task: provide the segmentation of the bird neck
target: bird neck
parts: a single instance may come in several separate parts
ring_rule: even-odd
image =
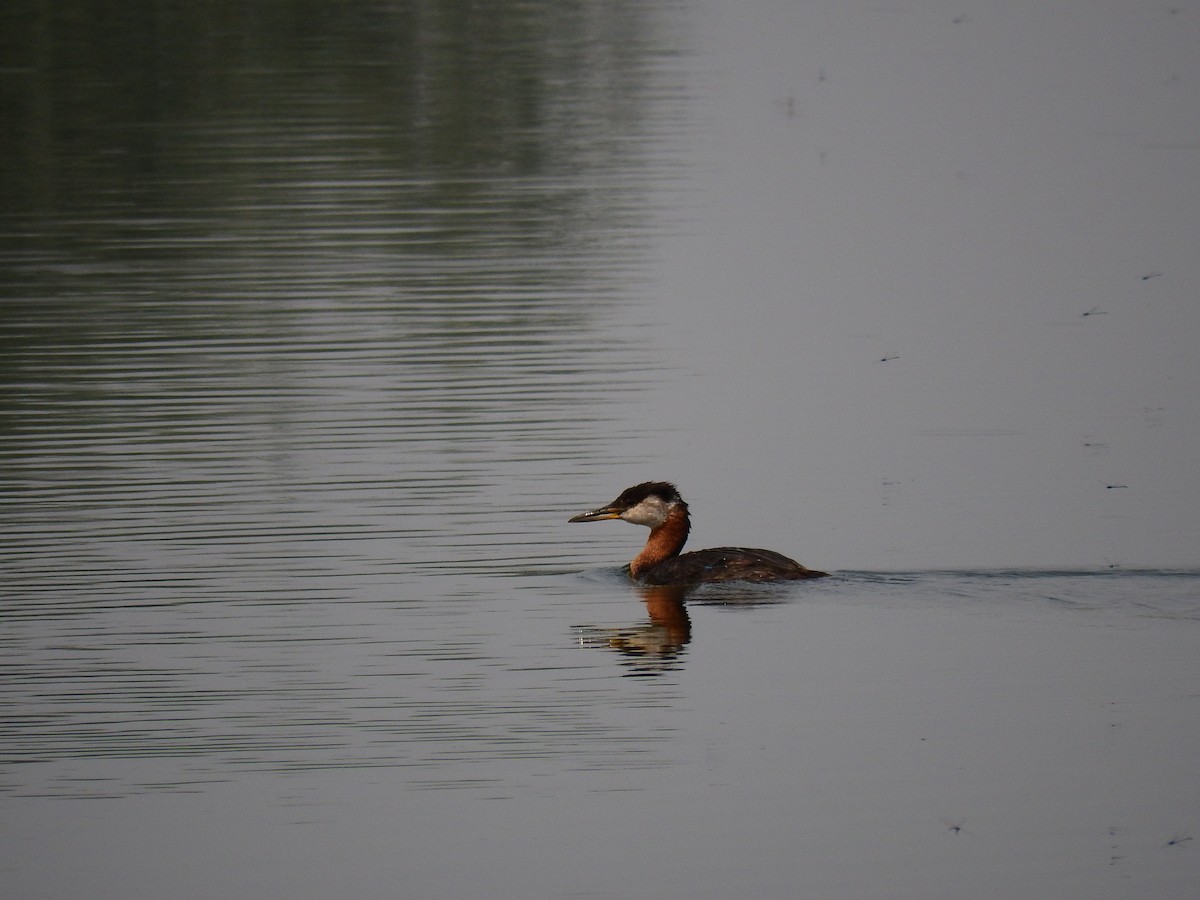
[[[664,561],[678,555],[685,544],[690,530],[690,521],[686,504],[681,501],[668,513],[666,521],[652,529],[646,544],[630,565],[630,573],[634,578],[638,578]]]

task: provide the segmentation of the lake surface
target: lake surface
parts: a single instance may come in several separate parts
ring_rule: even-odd
[[[893,6],[687,3],[481,9],[367,3],[334,12],[265,2],[239,13],[14,5],[5,14],[0,240],[0,877],[12,897],[985,897],[1191,897],[1200,875],[1200,606],[1197,333],[1197,8],[1046,13],[1036,4]],[[788,586],[703,588],[685,596],[631,585],[620,572],[646,535],[626,523],[566,524],[639,480],[675,479],[697,518],[690,546],[770,546],[834,577]]]

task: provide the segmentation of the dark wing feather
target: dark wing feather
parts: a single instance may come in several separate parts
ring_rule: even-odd
[[[691,552],[666,560],[645,574],[641,580],[651,584],[676,584],[739,581],[763,582],[768,581],[795,580],[824,577],[827,573],[808,569],[788,557],[773,551],[752,548],[722,547]]]

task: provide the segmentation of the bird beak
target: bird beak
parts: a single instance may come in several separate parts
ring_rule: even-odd
[[[600,508],[577,515],[569,519],[567,523],[574,523],[607,520],[620,518],[622,509],[611,505]]]

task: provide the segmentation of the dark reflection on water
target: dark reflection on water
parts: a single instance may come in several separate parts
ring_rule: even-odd
[[[0,153],[0,785],[7,893],[16,896],[765,896],[871,896],[940,878],[946,889],[908,894],[957,897],[964,884],[996,883],[995,897],[1044,892],[1047,875],[1102,896],[1116,857],[1185,885],[1194,801],[1197,574],[1153,572],[844,572],[805,586],[701,589],[683,596],[589,573],[622,553],[563,524],[596,490],[663,453],[667,437],[633,425],[667,379],[639,293],[658,276],[655,247],[680,199],[679,151],[687,132],[683,15],[670,4],[264,3],[226,6],[14,1],[0,9]],[[784,226],[785,245],[756,247],[755,265],[815,237]],[[736,162],[773,178],[766,156]],[[1028,880],[979,879],[1022,869]]]
[[[580,626],[577,630],[581,644],[590,647],[606,647],[618,652],[633,675],[654,675],[675,670],[680,662],[680,657],[691,638],[691,621],[685,605],[689,591],[686,587],[638,585],[633,589],[643,600],[648,619],[645,623],[627,627]]]
[[[227,566],[231,549],[260,573],[264,556],[281,561],[290,574],[347,551],[339,542],[393,541],[405,565],[496,565],[493,543],[502,530],[477,515],[481,498],[588,447],[620,446],[608,403],[642,387],[649,363],[635,340],[596,332],[627,300],[651,217],[644,186],[664,157],[663,133],[671,133],[669,56],[636,8],[620,16],[534,3],[508,13],[476,7],[366,4],[332,15],[322,7],[262,4],[226,19],[190,9],[168,17],[136,4],[114,22],[50,13],[41,4],[8,13],[23,39],[6,78],[21,115],[6,131],[0,330],[6,552],[41,578],[40,559],[69,580],[63,557],[137,580],[151,570],[188,592],[201,589],[186,572]],[[429,535],[439,530],[480,549],[454,561]],[[553,492],[545,479],[521,501],[540,507]]]
[[[623,570],[598,570],[589,574],[588,581],[607,586],[614,594],[643,600],[646,621],[626,626],[578,625],[575,630],[581,646],[616,651],[628,674],[641,677],[679,672],[685,661],[685,651],[694,634],[689,607],[711,608],[731,612],[752,612],[777,605],[833,602],[882,608],[897,606],[1012,614],[1023,609],[1038,615],[1053,610],[1096,614],[1099,623],[1137,619],[1200,620],[1200,574],[1193,570],[1093,570],[1071,571],[1001,570],[840,572],[819,583],[727,583],[684,586],[650,586],[630,582]]]
[[[243,772],[382,766],[411,768],[413,785],[500,783],[522,764],[589,769],[654,765],[662,735],[608,725],[597,711],[620,702],[607,665],[581,663],[566,626],[541,615],[529,579],[581,567],[596,548],[556,537],[569,486],[603,453],[611,464],[631,461],[621,413],[657,370],[625,316],[660,216],[660,192],[683,121],[675,48],[654,12],[635,5],[256,4],[243,8],[14,4],[3,16],[5,126],[0,142],[0,618],[6,727],[0,741],[0,783],[17,793],[95,796],[237,779]]]
[[[732,582],[728,583],[689,585],[646,585],[629,582],[622,571],[605,580],[619,585],[615,593],[628,592],[631,596],[641,598],[648,621],[627,627],[578,626],[577,631],[582,646],[606,647],[620,654],[630,673],[636,675],[656,675],[676,671],[683,662],[683,654],[692,637],[692,623],[688,605],[717,607],[735,610],[750,610],[775,604],[793,602],[804,595],[804,589],[790,583],[773,584]]]

